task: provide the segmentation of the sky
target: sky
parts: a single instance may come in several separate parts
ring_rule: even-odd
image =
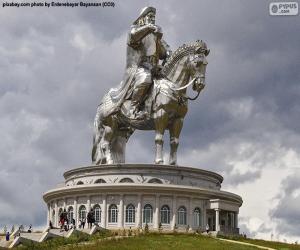
[[[4,225],[32,224],[36,227],[46,226],[46,206],[42,198],[43,193],[64,181],[62,175],[66,170],[91,164],[93,121],[97,107],[103,95],[112,87],[116,87],[122,79],[125,66],[127,31],[144,6],[153,6],[157,8],[156,22],[163,29],[164,37],[173,51],[183,44],[201,39],[206,42],[211,51],[208,57],[206,87],[197,100],[189,103],[189,111],[185,119],[178,151],[178,165],[190,166],[217,172],[225,177],[221,189],[241,195],[244,201],[239,214],[239,230],[251,237],[293,242],[300,240],[300,91],[300,16],[269,16],[269,1],[231,1],[203,0],[167,1],[115,0],[115,7],[66,8],[62,7],[0,7],[0,223],[0,232]],[[126,154],[127,162],[140,163],[152,163],[154,159],[154,131],[144,132],[136,131],[129,141]],[[168,149],[168,133],[165,137],[166,160]]]

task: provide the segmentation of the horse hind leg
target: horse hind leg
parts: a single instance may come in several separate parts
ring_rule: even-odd
[[[177,119],[172,123],[172,124],[169,130],[170,132],[170,153],[169,164],[172,165],[177,165],[177,151],[179,143],[179,138],[183,125],[183,119],[181,118]]]

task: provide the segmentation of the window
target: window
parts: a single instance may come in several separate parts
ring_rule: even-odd
[[[164,224],[170,224],[170,210],[169,206],[165,205],[163,207],[162,205],[161,212],[161,223]]]
[[[124,178],[120,180],[120,183],[133,183],[133,180],[129,178]]]
[[[196,207],[198,208],[195,208],[193,213],[194,221],[194,226],[196,227],[200,227],[201,225],[201,212],[200,208]]]
[[[178,225],[186,225],[187,223],[187,215],[186,208],[183,206],[181,206],[178,210]]]
[[[109,206],[109,217],[108,222],[111,223],[117,223],[118,217],[118,210],[116,205],[114,204],[113,204]]]
[[[74,212],[73,207],[70,206],[68,209],[68,215],[67,213],[68,222],[71,223],[72,223],[72,219],[74,218]]]
[[[97,179],[95,182],[95,184],[104,183],[106,183],[106,181],[102,179]]]
[[[135,209],[134,205],[130,204],[128,206],[127,204],[126,211],[125,222],[128,223],[135,223]]]
[[[76,184],[78,185],[82,185],[85,184],[81,181],[80,181]]]
[[[99,205],[98,204],[94,206],[94,213],[95,223],[100,223],[101,221],[101,209]]]
[[[152,223],[153,219],[153,210],[151,205],[149,204],[148,204],[144,206],[143,213],[143,223]]]
[[[154,178],[148,181],[150,182],[147,183],[153,183],[162,184],[162,181],[156,178]]]
[[[82,204],[79,208],[78,213],[79,211],[79,220],[81,220],[81,221],[86,219],[86,207],[83,205]]]

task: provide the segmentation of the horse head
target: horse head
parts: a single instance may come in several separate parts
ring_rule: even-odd
[[[190,78],[195,80],[194,81],[193,86],[193,90],[199,92],[205,87],[205,81],[206,67],[208,63],[207,59],[206,58],[208,55],[210,51],[207,47],[206,43],[201,40],[202,41],[196,41],[195,45],[194,43],[195,48],[193,52],[193,53],[190,54]]]

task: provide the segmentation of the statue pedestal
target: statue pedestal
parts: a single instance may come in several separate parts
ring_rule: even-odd
[[[66,208],[69,218],[74,218],[77,225],[80,219],[86,218],[87,213],[93,208],[96,221],[101,227],[109,229],[132,228],[140,228],[148,224],[150,230],[156,230],[160,227],[164,230],[178,230],[191,231],[198,230],[205,231],[208,223],[210,231],[214,231],[233,234],[238,233],[238,214],[239,208],[242,204],[242,198],[238,195],[220,190],[223,177],[216,173],[196,168],[177,166],[146,164],[117,164],[115,165],[102,165],[77,168],[64,173],[65,182],[64,186],[55,188],[45,193],[43,197],[48,206],[48,225],[50,220],[54,226],[58,226],[60,213]]]

